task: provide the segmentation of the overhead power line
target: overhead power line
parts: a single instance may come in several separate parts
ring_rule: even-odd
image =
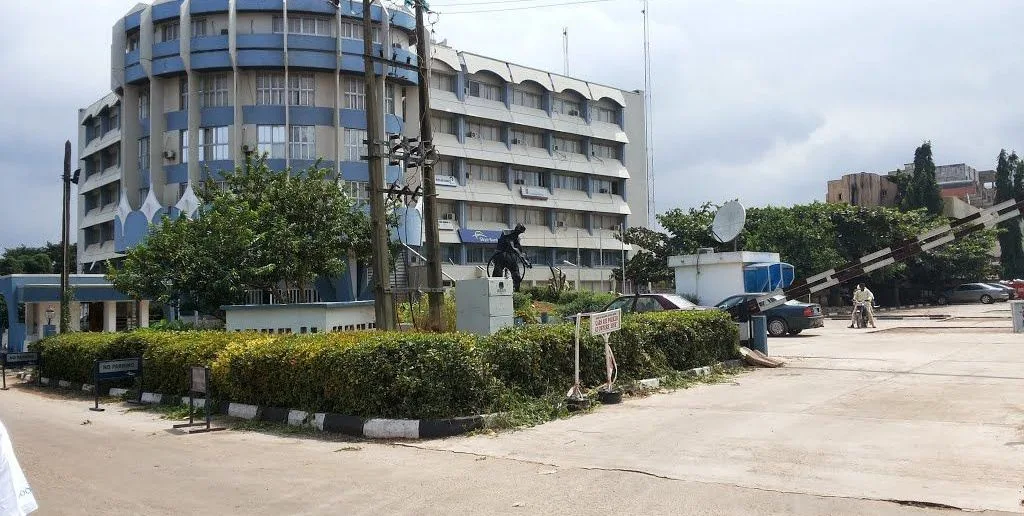
[[[475,10],[457,11],[445,11],[431,10],[443,15],[470,14],[501,12],[527,10],[583,4],[588,4],[608,2],[616,0],[577,0],[575,1],[561,2],[537,5],[501,8],[492,8]]]

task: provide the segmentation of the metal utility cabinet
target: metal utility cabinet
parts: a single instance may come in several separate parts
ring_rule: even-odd
[[[511,279],[497,278],[478,278],[473,279],[457,281],[455,294],[456,306],[456,324],[457,330],[482,335],[489,335],[504,327],[513,325],[513,284]]]

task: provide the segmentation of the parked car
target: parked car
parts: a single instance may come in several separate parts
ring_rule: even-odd
[[[1024,299],[1024,280],[1015,279],[1013,280],[1003,280],[999,282],[1000,284],[1014,289],[1015,293],[1014,299]]]
[[[602,311],[621,309],[623,313],[637,313],[670,310],[702,310],[710,308],[696,305],[680,296],[673,294],[638,294],[618,297],[605,306]]]
[[[767,318],[768,334],[776,338],[787,334],[796,335],[807,329],[824,327],[824,318],[819,304],[805,303],[794,300],[789,300],[783,304],[762,312]],[[741,303],[763,296],[765,294],[751,293],[746,293],[729,297],[716,304],[717,308],[728,309]]]
[[[1006,301],[1010,299],[1007,290],[983,283],[965,283],[953,288],[945,291],[936,297],[936,302],[941,305],[960,302],[962,303],[979,302],[989,304],[997,300],[1002,301]]]
[[[994,287],[998,288],[1005,291],[1008,295],[1010,300],[1015,299],[1017,296],[1016,290],[1013,287],[999,283],[993,282],[985,282],[985,284]]]

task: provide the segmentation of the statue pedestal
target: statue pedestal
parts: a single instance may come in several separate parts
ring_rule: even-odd
[[[455,288],[456,312],[456,325],[458,330],[479,335],[489,335],[506,326],[513,326],[514,322],[513,297],[513,285],[511,279],[497,278],[480,278],[457,281]]]

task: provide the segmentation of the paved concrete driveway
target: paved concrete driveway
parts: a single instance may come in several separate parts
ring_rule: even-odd
[[[795,337],[769,340],[772,354],[789,360],[786,368],[751,371],[728,383],[635,400],[591,414],[496,437],[472,437],[425,443],[423,447],[569,467],[637,471],[657,477],[729,485],[779,492],[940,505],[975,510],[1021,511],[1024,482],[1024,337],[1009,333],[1008,313],[1005,305],[944,308],[962,318],[939,322],[914,319],[879,322],[879,331],[847,330],[845,321],[827,321],[826,328]]]

